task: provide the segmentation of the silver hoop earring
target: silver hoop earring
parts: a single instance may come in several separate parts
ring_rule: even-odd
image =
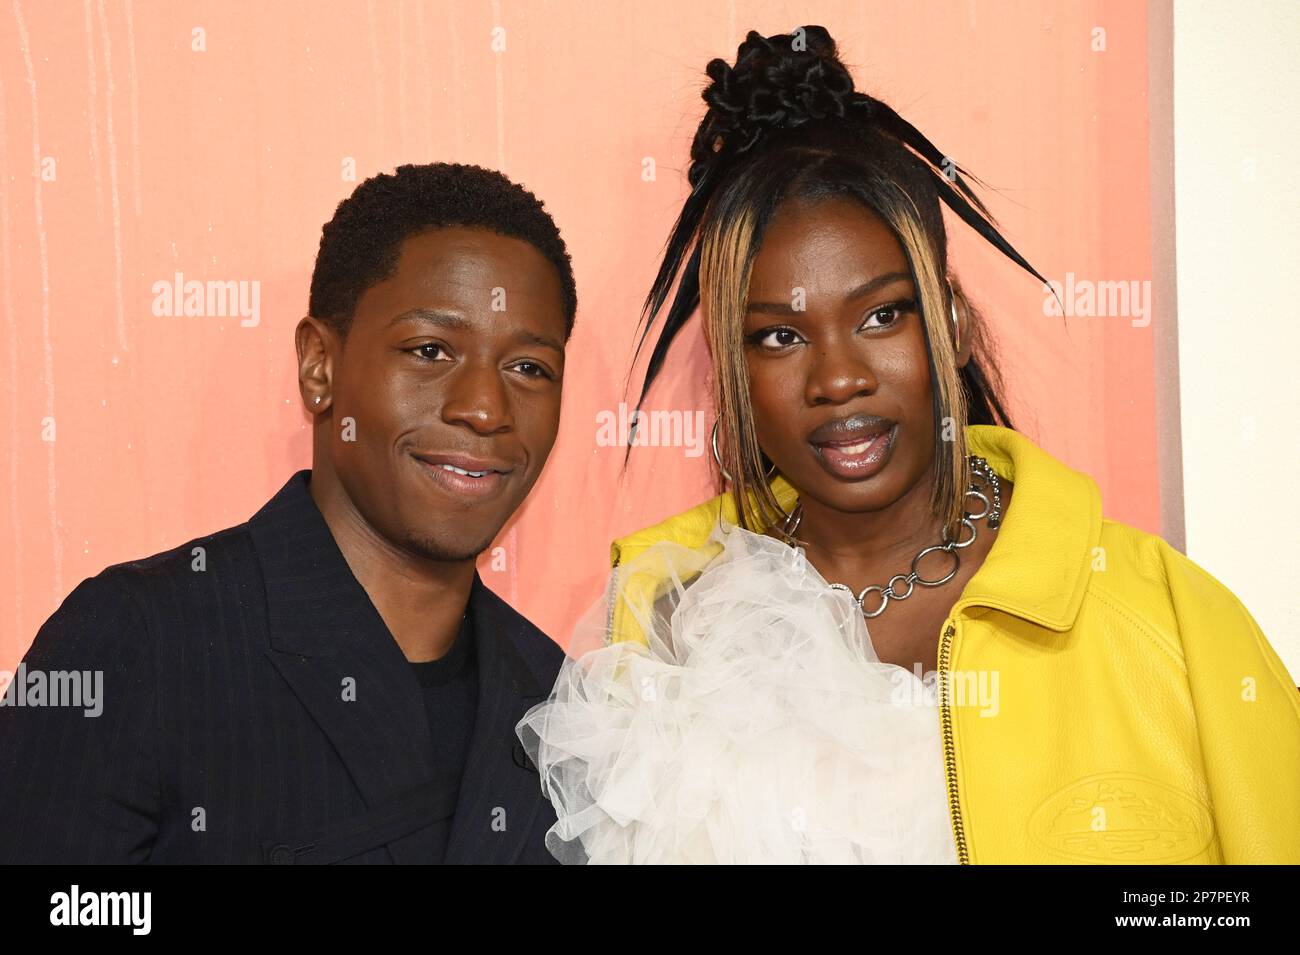
[[[714,459],[720,472],[726,481],[734,483],[734,479],[726,470],[721,461],[717,443],[718,427],[720,423],[720,416],[715,422],[711,435],[711,446]],[[777,471],[777,467],[774,462],[769,469],[765,472],[765,477],[769,482]]]
[[[715,422],[712,430],[711,441],[712,453],[716,464],[724,479],[728,482],[733,482],[733,478],[726,470],[721,461],[718,449],[717,441],[718,429],[720,422],[720,416]]]
[[[954,346],[955,350],[959,351],[961,343],[959,320],[956,306],[955,293],[950,283],[950,300],[951,316],[954,328],[955,341]]]

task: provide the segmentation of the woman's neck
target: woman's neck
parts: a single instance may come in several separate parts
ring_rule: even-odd
[[[864,512],[844,512],[807,497],[801,497],[802,515],[796,535],[804,544],[808,558],[823,576],[831,580],[884,580],[900,572],[906,573],[913,558],[925,547],[941,543],[942,524],[930,507],[930,486],[924,482],[919,483],[887,508]]]

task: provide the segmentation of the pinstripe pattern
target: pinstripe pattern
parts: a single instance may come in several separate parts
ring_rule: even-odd
[[[90,719],[77,707],[0,707],[0,861],[253,863],[293,861],[314,845],[355,845],[358,831],[366,848],[339,862],[434,862],[433,799],[411,793],[436,779],[425,709],[414,672],[344,560],[308,491],[310,472],[300,472],[249,522],[147,559],[113,567],[79,585],[41,630],[24,660],[29,670],[103,670],[103,713]],[[546,697],[564,654],[557,646],[487,588],[476,573],[469,601],[479,661],[479,698],[471,752],[459,787],[446,863],[550,863],[542,837],[555,818],[534,770],[520,765],[513,728],[528,707]],[[206,551],[206,571],[191,569],[195,546]],[[344,700],[345,680],[355,687],[355,701]],[[415,798],[419,810],[399,812]]]

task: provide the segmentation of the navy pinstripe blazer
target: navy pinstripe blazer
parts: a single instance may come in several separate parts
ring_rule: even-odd
[[[384,863],[552,863],[542,838],[556,819],[513,729],[526,710],[548,694],[564,655],[557,645],[475,578],[468,604],[479,662],[479,698],[470,752],[460,784],[437,782],[421,688],[406,659],[344,559],[309,492],[310,471],[301,471],[248,522],[150,558],[109,568],[78,586],[40,631],[24,660],[28,671],[103,671],[102,713],[93,717],[76,707],[7,706],[0,709],[0,862]],[[434,821],[455,812],[444,859],[435,859]]]

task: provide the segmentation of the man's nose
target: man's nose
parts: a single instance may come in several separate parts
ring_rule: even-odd
[[[482,363],[465,364],[454,373],[449,383],[442,410],[443,421],[466,424],[478,433],[489,434],[513,427],[513,418],[508,394],[499,369]]]

